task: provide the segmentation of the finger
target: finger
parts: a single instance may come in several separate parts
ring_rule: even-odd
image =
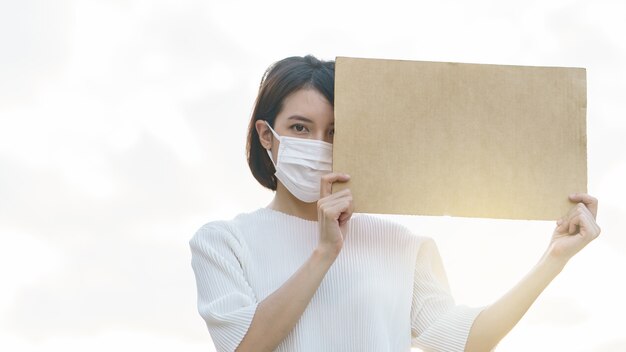
[[[323,204],[336,201],[337,200],[348,197],[352,197],[350,190],[351,189],[345,189],[338,192],[330,194],[325,197],[321,198],[318,202],[318,204]]]
[[[585,193],[573,193],[575,194],[570,194],[569,197],[570,201],[575,202],[582,202],[589,210],[595,219],[597,215],[598,204],[598,200],[596,198],[589,195]]]
[[[582,214],[584,214],[588,216],[589,218],[594,219],[594,216],[584,203],[578,203],[579,211]]]
[[[601,230],[589,212],[585,212],[582,216],[582,219],[581,232],[582,232],[583,228],[588,235],[591,235],[591,239],[596,238],[599,234]]]
[[[580,225],[580,220],[576,223],[572,223],[574,219],[579,218],[584,214],[589,212],[584,203],[578,203],[571,209],[568,215],[569,219],[568,220],[568,234],[574,234],[580,232],[578,225]]]
[[[596,237],[594,228],[592,224],[592,219],[591,214],[583,213],[575,219],[578,223],[578,234],[585,238],[585,239],[590,240]]]
[[[556,229],[558,232],[571,234],[579,232],[579,229],[576,228],[577,225],[571,223],[574,218],[579,217],[583,214],[587,214],[590,218],[595,220],[592,214],[585,204],[581,202],[572,207],[569,211],[567,215],[557,221],[557,227]]]
[[[345,212],[344,212],[340,215],[339,220],[338,220],[340,224],[342,224],[346,222],[351,218],[352,214],[352,213],[347,211]]]
[[[577,206],[571,207],[567,214],[557,221],[557,231],[563,233],[568,233],[569,231],[569,223],[572,218],[577,214],[578,210]]]
[[[331,206],[338,203],[343,202],[351,202],[352,200],[352,195],[349,189],[346,189],[339,192],[331,194],[323,199],[324,202],[330,204]]]
[[[572,235],[576,234],[580,234],[586,237],[588,236],[592,239],[596,238],[599,234],[601,230],[595,221],[591,213],[587,211],[584,211],[579,213],[569,221],[568,234]]]
[[[321,177],[320,186],[320,198],[323,198],[331,194],[332,186],[333,182],[346,182],[350,179],[349,175],[342,173],[332,172]]]
[[[347,207],[341,214],[339,219],[341,223],[342,222],[348,221],[351,217],[353,213],[353,203],[351,198],[349,199],[347,199]]]
[[[318,203],[318,208],[323,209],[327,211],[335,207],[339,204],[346,202],[349,203],[352,201],[352,197],[351,193],[349,189],[347,189],[331,194],[326,197],[319,200]]]
[[[328,204],[325,208],[325,215],[327,219],[331,219],[339,221],[343,215],[349,207],[349,202],[345,200],[341,200],[343,201],[332,202],[334,203]]]
[[[581,215],[577,215],[569,221],[568,234],[572,235],[578,233],[579,231],[579,226],[581,223]]]

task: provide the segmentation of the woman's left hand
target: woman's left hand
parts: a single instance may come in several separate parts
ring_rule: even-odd
[[[598,204],[598,200],[590,195],[583,193],[578,193],[569,196],[569,200],[577,204],[572,208],[568,214],[558,221],[551,240],[549,248],[549,254],[565,263],[572,257],[600,234],[601,230],[595,220],[597,214]]]

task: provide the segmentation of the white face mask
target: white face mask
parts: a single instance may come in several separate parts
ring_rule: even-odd
[[[276,170],[275,176],[293,195],[302,201],[307,203],[316,202],[320,197],[320,182],[322,176],[332,171],[332,144],[317,140],[284,136],[279,136],[271,127],[267,121],[265,121],[273,134],[280,143],[277,155],[277,162],[274,161],[270,150],[267,150],[268,154],[274,165]]]

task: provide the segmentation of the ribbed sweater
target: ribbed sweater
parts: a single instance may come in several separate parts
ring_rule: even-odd
[[[482,308],[471,308],[456,305],[451,295],[438,250],[432,239],[416,235],[402,225],[366,214],[354,214],[350,221],[341,252],[326,274],[319,287],[294,328],[279,345],[276,351],[408,351],[413,346],[428,351],[463,351],[473,321]],[[254,212],[241,214],[229,221],[215,221],[202,226],[190,241],[193,269],[196,277],[199,313],[205,321],[217,351],[234,351],[248,330],[259,302],[279,288],[310,256],[319,242],[318,221],[310,221],[263,207]]]

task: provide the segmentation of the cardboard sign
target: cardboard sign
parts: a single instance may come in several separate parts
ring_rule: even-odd
[[[555,220],[566,214],[572,205],[566,197],[572,192],[587,192],[586,139],[586,71],[582,68],[538,67],[365,59],[339,57],[336,61],[335,96],[335,131],[333,154],[333,169],[353,176],[347,184],[333,184],[333,192],[346,188],[351,188],[356,212],[392,214],[440,215],[516,219]]]

